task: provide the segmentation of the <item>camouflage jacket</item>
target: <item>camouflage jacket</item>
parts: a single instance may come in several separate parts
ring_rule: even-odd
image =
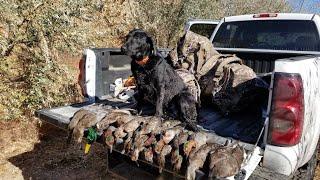
[[[231,54],[219,54],[214,48],[210,40],[205,37],[189,31],[179,40],[177,45],[169,54],[169,59],[174,67],[178,69],[182,68],[187,70],[194,75],[200,85],[202,101],[209,101],[215,105],[224,113],[239,111],[243,106],[238,106],[240,101],[247,98],[243,97],[248,91],[252,91],[252,88],[255,88],[255,83],[250,82],[256,78],[255,72],[249,67],[244,65],[241,59]]]

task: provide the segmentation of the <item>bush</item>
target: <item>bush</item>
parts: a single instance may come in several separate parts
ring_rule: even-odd
[[[33,114],[35,110],[46,107],[51,107],[74,102],[80,97],[76,83],[68,68],[63,64],[62,53],[79,53],[84,47],[119,47],[124,36],[133,28],[141,28],[151,33],[154,37],[159,47],[173,47],[178,38],[182,33],[184,22],[189,18],[219,19],[227,15],[263,12],[286,12],[290,10],[285,0],[264,1],[260,0],[240,0],[236,1],[230,0],[205,0],[201,1],[189,0],[161,0],[157,1],[141,0],[61,0],[1,0],[0,9],[0,118],[7,120],[27,117]]]
[[[165,0],[158,1],[140,0],[128,1],[129,6],[133,7],[128,10],[131,17],[128,18],[133,26],[148,30],[156,38],[157,42],[160,47],[173,47],[183,32],[184,23],[190,18],[197,19],[212,19],[219,20],[223,17],[227,16],[245,14],[267,12],[290,12],[290,8],[288,4],[285,0],[276,0],[272,1],[258,0],[204,0],[200,1],[194,0],[171,0],[173,1]]]

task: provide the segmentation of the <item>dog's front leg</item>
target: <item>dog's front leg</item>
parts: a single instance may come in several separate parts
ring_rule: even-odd
[[[143,100],[143,96],[140,92],[139,90],[138,92],[137,92],[133,95],[135,103],[134,101],[134,109],[136,109],[139,115],[141,113],[144,99]]]
[[[165,89],[164,84],[161,84],[160,87],[159,92],[157,96],[156,109],[156,116],[161,117],[163,116],[163,104],[165,92]]]

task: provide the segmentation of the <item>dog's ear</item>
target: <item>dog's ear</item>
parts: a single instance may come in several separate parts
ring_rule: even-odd
[[[157,55],[157,50],[156,43],[150,35],[147,36],[147,41],[150,45],[150,49],[152,50],[151,54],[155,56]]]

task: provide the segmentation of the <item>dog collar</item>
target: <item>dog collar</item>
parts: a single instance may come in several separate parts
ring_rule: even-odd
[[[134,61],[141,66],[146,65],[147,64],[149,60],[149,56],[147,56],[142,59],[143,60],[137,61],[138,60]]]

